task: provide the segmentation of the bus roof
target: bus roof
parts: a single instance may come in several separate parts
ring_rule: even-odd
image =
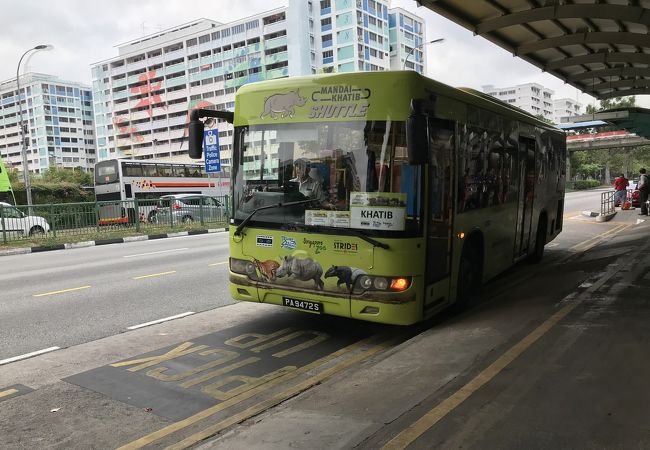
[[[235,125],[323,121],[358,120],[406,120],[410,112],[410,98],[427,98],[432,94],[485,109],[537,126],[562,132],[555,127],[522,110],[481,92],[468,88],[455,88],[411,71],[374,71],[333,74],[322,74],[262,81],[244,85],[237,92],[234,121]],[[445,108],[435,113],[449,113],[449,108]],[[453,108],[456,115],[459,108]]]

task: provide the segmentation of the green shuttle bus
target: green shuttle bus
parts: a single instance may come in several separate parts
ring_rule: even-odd
[[[462,308],[477,292],[481,284],[523,259],[541,260],[546,245],[562,230],[566,152],[565,133],[521,110],[472,89],[456,89],[409,71],[319,75],[266,81],[242,86],[237,92],[234,111],[192,110],[190,125],[190,157],[201,158],[205,120],[216,117],[234,123],[230,220],[230,292],[238,300],[273,304],[317,314],[327,314],[390,324],[411,324],[427,318],[448,307]]]
[[[15,200],[8,173],[0,156],[0,202],[14,203],[15,205]]]

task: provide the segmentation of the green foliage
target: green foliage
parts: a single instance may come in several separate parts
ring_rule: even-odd
[[[51,167],[44,172],[41,177],[41,180],[46,183],[53,183],[66,182],[86,186],[92,186],[94,181],[92,173],[85,172],[81,169],[72,169]]]
[[[32,198],[33,204],[58,203],[90,202],[94,201],[94,193],[92,190],[84,189],[79,184],[67,182],[52,183],[38,179],[31,181]],[[27,198],[24,183],[20,182],[13,185],[14,192],[17,204],[27,204]]]
[[[582,190],[595,188],[600,186],[600,182],[596,180],[577,180],[579,181],[575,181],[573,189],[578,190]]]
[[[544,122],[552,125],[554,124],[553,121],[547,118],[542,114],[537,114],[535,117],[540,120]]]
[[[588,114],[592,114],[597,112],[606,110],[619,108],[632,107],[636,106],[636,100],[635,96],[631,96],[627,97],[618,97],[610,99],[605,99],[600,101],[598,106],[591,105],[587,105],[586,112]]]

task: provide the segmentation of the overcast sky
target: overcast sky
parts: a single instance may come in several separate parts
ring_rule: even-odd
[[[53,44],[54,50],[37,52],[21,67],[21,73],[33,71],[51,74],[67,80],[91,83],[90,65],[118,55],[116,45],[202,17],[224,23],[286,5],[288,0],[163,0],[113,0],[100,2],[91,0],[59,0],[55,2],[36,0],[2,0],[2,26],[0,32],[0,82],[15,77],[17,61],[24,51],[39,44]],[[445,38],[445,43],[427,45],[428,76],[451,85],[470,87],[480,90],[483,85],[491,84],[497,87],[505,87],[528,82],[537,82],[555,91],[557,98],[568,97],[579,100],[584,105],[594,103],[593,99],[501,49],[423,7],[419,8],[414,0],[392,0],[392,7],[399,6],[425,17],[427,40]],[[645,107],[646,99],[637,96],[637,103]]]

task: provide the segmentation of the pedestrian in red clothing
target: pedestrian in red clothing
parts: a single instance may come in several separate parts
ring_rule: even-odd
[[[627,187],[629,186],[629,182],[627,178],[625,178],[624,174],[622,174],[614,180],[614,185],[615,189],[614,204],[615,206],[619,206],[625,201],[627,194]]]

